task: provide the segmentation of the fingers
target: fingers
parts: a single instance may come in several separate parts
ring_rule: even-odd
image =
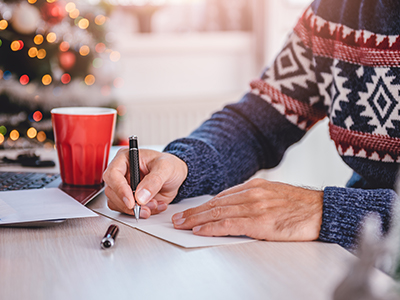
[[[118,201],[123,200],[127,208],[132,209],[135,203],[133,197],[132,190],[129,185],[126,176],[128,168],[127,149],[120,149],[117,154],[106,170],[103,175],[103,179],[106,183],[108,187],[104,190],[106,195],[115,205]],[[120,207],[122,203],[117,206]]]
[[[231,219],[224,219],[219,221],[207,223],[207,224],[194,227],[192,230],[194,234],[202,236],[236,236],[247,235],[247,229],[250,225],[247,218],[235,218]]]

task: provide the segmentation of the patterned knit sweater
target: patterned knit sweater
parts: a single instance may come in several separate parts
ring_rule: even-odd
[[[392,206],[397,197],[393,190],[400,157],[400,17],[400,6],[396,0],[318,0],[314,1],[298,22],[283,48],[274,61],[263,73],[260,79],[250,82],[251,90],[238,103],[226,106],[223,110],[216,113],[189,136],[170,143],[164,151],[175,154],[187,163],[189,170],[188,176],[183,184],[175,201],[202,194],[214,194],[246,180],[258,170],[276,166],[289,146],[301,139],[314,124],[325,117],[329,117],[329,132],[343,161],[355,171],[346,187],[325,187],[324,192],[323,219],[319,239],[323,241],[337,243],[347,248],[353,248],[356,244],[356,237],[365,216],[376,211],[381,217],[383,234],[389,229]]]

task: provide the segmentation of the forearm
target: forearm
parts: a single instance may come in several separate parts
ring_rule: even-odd
[[[301,138],[306,133],[291,123],[266,101],[253,94],[246,94],[240,102],[227,106],[221,111],[216,113],[196,130],[187,138],[177,140],[168,145],[164,151],[174,154],[186,162],[188,166],[188,176],[181,188],[176,200],[203,194],[216,194],[221,191],[244,181],[251,177],[257,170],[275,167],[280,161],[286,149]]]
[[[348,249],[356,247],[357,241],[356,239],[362,226],[364,219],[368,214],[377,213],[381,219],[381,234],[385,234],[388,230],[390,225],[392,208],[395,202],[399,200],[395,192],[390,189],[370,189],[366,190],[362,189],[327,187],[324,191],[324,198],[322,222],[319,238],[320,241],[336,243]]]

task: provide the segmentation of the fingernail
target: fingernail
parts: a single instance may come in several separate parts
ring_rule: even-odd
[[[142,209],[140,212],[140,217],[146,219],[150,217],[151,215],[151,213],[146,210]]]
[[[181,213],[178,213],[173,216],[172,220],[175,220],[173,221],[180,219],[182,219],[183,215],[182,211]]]
[[[150,202],[151,194],[148,190],[144,189],[142,189],[135,193],[136,200],[141,203],[147,203],[149,200]]]
[[[175,221],[174,222],[175,225],[180,225],[184,223],[186,219],[182,218],[184,219],[179,219]]]
[[[158,206],[158,211],[163,211],[167,209],[167,204],[163,203],[159,203]]]
[[[125,204],[128,208],[131,208],[131,205],[129,199],[125,197],[122,198],[124,199],[122,199]]]
[[[197,233],[201,228],[201,226],[197,226],[192,229],[193,233]]]

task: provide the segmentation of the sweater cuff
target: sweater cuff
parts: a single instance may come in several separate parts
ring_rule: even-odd
[[[348,249],[356,248],[357,237],[367,215],[374,212],[378,213],[381,219],[381,234],[386,233],[389,229],[391,209],[394,202],[397,197],[394,191],[389,189],[380,189],[368,190],[348,188],[326,187],[324,190],[324,197],[322,223],[319,238],[320,241],[336,243]]]

